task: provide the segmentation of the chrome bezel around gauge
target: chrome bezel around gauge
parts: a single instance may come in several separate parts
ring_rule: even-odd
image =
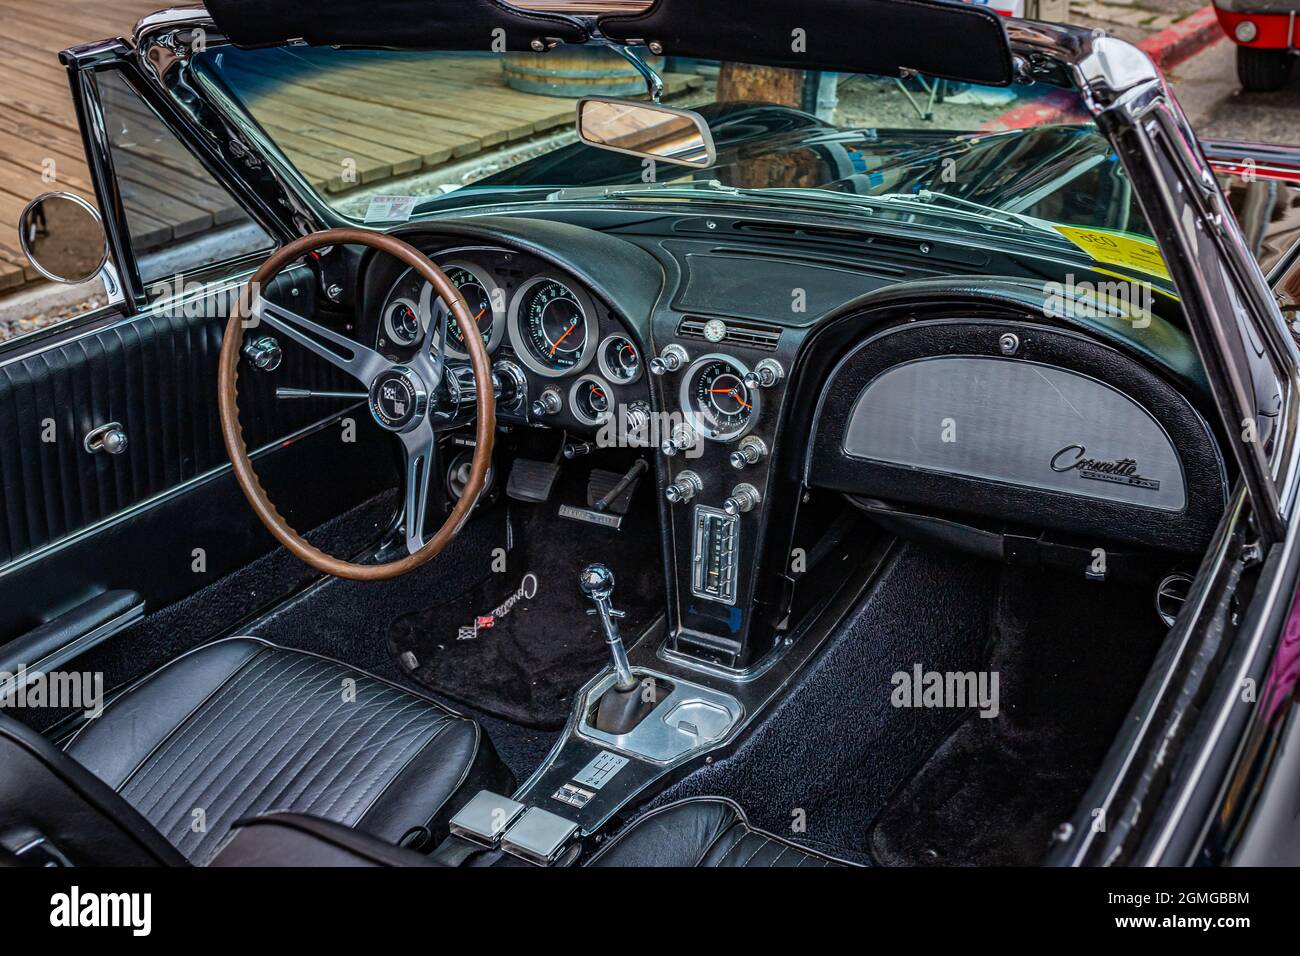
[[[595,304],[585,292],[570,281],[552,273],[543,273],[530,278],[517,289],[509,303],[507,323],[512,347],[517,357],[533,372],[546,378],[558,378],[583,372],[590,363],[598,350],[596,313]],[[584,331],[584,346],[575,364],[571,367],[559,369],[548,367],[533,351],[531,341],[521,326],[522,319],[521,312],[524,303],[533,288],[545,282],[556,283],[572,295],[583,317]]]
[[[644,364],[640,350],[628,335],[620,332],[616,332],[606,336],[600,343],[597,352],[597,361],[601,372],[610,381],[619,385],[628,385],[636,383],[642,376],[644,369]],[[635,373],[630,377],[622,377],[618,370],[611,366],[606,357],[607,347],[616,340],[621,340],[631,346],[637,356],[637,367]]]
[[[720,353],[710,353],[698,357],[688,368],[682,376],[679,391],[679,405],[688,421],[696,433],[711,441],[725,444],[738,441],[752,430],[761,412],[761,397],[756,390],[745,388],[751,407],[743,427],[734,432],[722,433],[706,424],[696,403],[694,393],[695,379],[704,367],[714,362],[725,362],[738,372],[743,386],[743,377],[750,371],[747,365],[732,356]]]
[[[570,387],[568,395],[568,407],[577,420],[589,426],[598,426],[604,424],[616,410],[616,401],[613,391],[608,383],[596,375],[586,374],[578,377]],[[595,384],[605,391],[608,401],[608,408],[603,416],[592,417],[584,413],[582,403],[577,400],[581,387],[589,384]]]
[[[436,261],[440,269],[450,277],[452,271],[458,269],[467,272],[477,281],[487,294],[489,305],[492,311],[492,324],[485,347],[489,355],[494,352],[504,337],[506,327],[504,302],[499,309],[496,304],[504,298],[504,291],[493,293],[504,288],[490,271],[475,263],[462,259],[448,259],[443,261]],[[464,360],[469,360],[469,354],[456,347],[452,338],[447,333],[447,321],[454,321],[444,305],[440,309],[434,310],[432,286],[426,283],[423,292],[423,299],[430,315],[436,314],[440,327],[438,334],[440,339],[445,339],[447,357]],[[438,302],[441,306],[441,297]]]
[[[382,317],[382,330],[390,344],[402,348],[410,348],[420,341],[423,332],[427,327],[429,312],[426,306],[416,302],[405,296],[399,296],[386,302]],[[408,339],[398,334],[393,323],[393,314],[398,306],[403,306],[411,310],[417,317],[417,331]]]

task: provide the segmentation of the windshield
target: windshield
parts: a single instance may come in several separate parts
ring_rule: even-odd
[[[1043,226],[1077,245],[1083,240],[1062,227],[1118,233],[1150,247],[1149,233],[1116,157],[1072,93],[1036,84],[995,89],[918,76],[899,78],[784,70],[670,57],[651,59],[664,78],[664,104],[698,110],[709,122],[718,155],[712,168],[694,169],[598,149],[576,141],[574,122],[576,98],[585,95],[645,97],[645,83],[629,63],[610,48],[562,46],[546,54],[365,51],[302,47],[260,49],[212,48],[197,57],[198,74],[241,104],[320,198],[343,217],[376,224],[484,202],[635,198],[652,191],[681,200],[805,203],[843,215],[860,215],[891,202],[911,214],[1020,228]]]

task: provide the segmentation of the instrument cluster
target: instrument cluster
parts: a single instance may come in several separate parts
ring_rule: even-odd
[[[487,247],[452,249],[431,256],[465,298],[494,366],[502,366],[527,389],[526,418],[556,416],[595,428],[616,412],[620,390],[642,379],[643,361],[640,347],[579,282],[523,254]],[[425,338],[431,322],[434,326],[434,348],[445,347],[448,362],[469,361],[464,335],[451,312],[423,278],[409,268],[397,278],[384,300],[376,340],[377,350],[395,360],[406,358]]]

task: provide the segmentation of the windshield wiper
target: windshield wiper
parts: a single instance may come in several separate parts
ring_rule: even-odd
[[[893,193],[866,195],[812,187],[743,188],[727,186],[716,180],[689,180],[691,181],[618,185],[566,187],[550,193],[547,198],[551,201],[594,199],[632,199],[650,197],[697,198],[704,194],[712,194],[730,199],[762,201],[783,205],[815,206],[821,208],[851,205],[869,214],[877,210],[903,207],[941,218],[952,218],[1002,227],[1022,233],[1028,228],[1068,243],[1057,231],[1047,224],[1025,215],[989,206],[944,193],[922,190],[915,194]],[[947,208],[935,208],[940,202],[952,204]]]
[[[679,195],[695,196],[702,192],[712,192],[733,197],[743,195],[748,191],[726,186],[717,180],[690,180],[682,182],[670,181],[660,183],[642,183],[631,185],[577,186],[560,188],[547,196],[549,201],[562,201],[578,199],[627,198],[636,198],[644,196]]]
[[[930,206],[937,202],[945,202],[958,206],[963,213],[975,216],[983,221],[997,222],[1021,232],[1027,227],[1058,237],[1059,233],[1050,226],[1031,217],[992,206],[986,205],[946,193],[923,189],[914,194],[902,193],[890,193],[877,195],[870,198],[892,203],[920,206]]]

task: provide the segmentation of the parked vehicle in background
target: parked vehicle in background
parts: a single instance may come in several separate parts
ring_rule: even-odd
[[[1216,13],[1225,33],[1237,46],[1237,68],[1243,89],[1253,92],[1277,90],[1285,84],[1290,74],[1292,62],[1300,44],[1300,24],[1296,15],[1300,8],[1300,0],[1215,0]]]

